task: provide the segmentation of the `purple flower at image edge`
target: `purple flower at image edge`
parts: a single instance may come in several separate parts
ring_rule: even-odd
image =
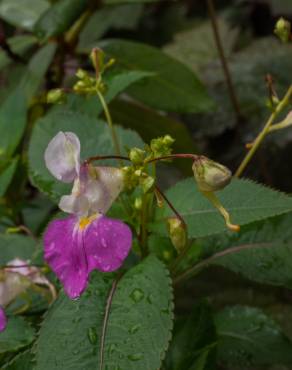
[[[0,306],[0,332],[4,331],[6,327],[7,323],[7,317],[6,317],[4,309]]]
[[[71,214],[68,218],[53,220],[48,226],[44,236],[45,259],[62,283],[65,291],[72,300],[79,297],[87,286],[90,272],[95,269],[104,272],[114,271],[121,267],[131,248],[132,242],[132,234],[130,228],[122,221],[109,218],[104,215],[122,190],[123,186],[123,180],[121,170],[110,167],[95,167],[80,164],[80,145],[78,137],[73,133],[68,133],[59,132],[50,142],[45,153],[45,159],[47,167],[58,180],[65,182],[74,182],[71,194],[62,197],[59,204],[60,209]]]

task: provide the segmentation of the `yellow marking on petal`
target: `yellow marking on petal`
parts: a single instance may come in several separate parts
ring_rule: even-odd
[[[79,227],[82,231],[85,228],[93,221],[97,218],[98,214],[95,214],[89,217],[82,217],[79,221]]]

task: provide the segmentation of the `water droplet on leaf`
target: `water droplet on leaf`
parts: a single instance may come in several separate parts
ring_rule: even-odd
[[[144,298],[144,294],[142,290],[140,289],[134,289],[130,295],[130,296],[135,303],[136,301],[136,303],[140,301]]]

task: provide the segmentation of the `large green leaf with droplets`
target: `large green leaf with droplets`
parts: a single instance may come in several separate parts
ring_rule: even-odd
[[[243,225],[260,220],[292,211],[292,198],[282,193],[272,190],[269,188],[245,179],[234,179],[229,186],[216,194],[223,205],[230,213],[232,222],[236,224]],[[188,228],[188,233],[190,237],[201,237],[218,233],[227,230],[223,218],[207,199],[199,192],[195,183],[194,179],[191,178],[180,182],[165,193],[174,206],[186,221]],[[165,204],[163,211],[157,211],[156,222],[152,227],[155,231],[165,235],[167,231],[165,222],[168,217],[173,215]]]
[[[283,333],[282,329],[269,317],[262,311],[256,308],[244,306],[236,306],[234,307],[227,307],[215,315],[215,321],[219,338],[218,345],[218,356],[221,363],[228,364],[231,368],[238,366],[245,369],[251,366],[256,365],[283,364],[292,364],[292,343]]]
[[[76,112],[56,109],[38,121],[33,131],[29,148],[29,163],[31,180],[41,191],[47,194],[56,200],[63,194],[70,192],[72,185],[59,182],[50,174],[45,165],[44,158],[44,153],[47,146],[51,139],[60,131],[69,131],[73,132],[79,137],[81,145],[81,158],[84,160],[90,156],[101,155],[113,155],[115,153],[109,128],[105,122]],[[126,154],[126,148],[134,146],[143,147],[143,143],[139,136],[135,132],[116,127],[117,134],[123,154]],[[110,164],[117,164],[117,162],[112,163]]]
[[[259,221],[243,227],[240,233],[224,233],[201,241],[196,247],[201,249],[201,258],[212,256],[210,260],[210,264],[219,265],[242,275],[253,281],[277,286],[282,285],[292,289],[292,258],[291,260],[292,248],[291,240],[292,234],[291,226],[292,220],[292,212],[275,217],[268,220]]]
[[[79,300],[71,301],[63,293],[48,312],[41,327],[36,348],[36,370],[106,370],[151,370],[160,368],[163,359],[171,336],[173,309],[171,281],[168,272],[163,264],[155,256],[151,256],[127,272],[119,280],[114,282],[112,275],[97,273],[92,275],[91,284]],[[105,321],[106,311],[109,319]],[[112,284],[117,284],[114,290]],[[108,299],[111,294],[112,298]]]

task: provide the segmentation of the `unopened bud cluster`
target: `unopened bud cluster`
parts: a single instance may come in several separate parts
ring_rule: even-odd
[[[172,146],[175,140],[169,135],[165,135],[164,137],[159,137],[151,140],[150,144],[150,148],[152,156],[155,158],[155,157],[159,157],[166,156],[172,153]]]
[[[99,80],[98,80],[94,77],[90,76],[88,72],[81,69],[79,69],[76,74],[77,78],[79,79],[73,87],[73,89],[76,93],[86,95],[95,95],[97,91],[104,92],[105,90],[105,86],[103,82]]]

